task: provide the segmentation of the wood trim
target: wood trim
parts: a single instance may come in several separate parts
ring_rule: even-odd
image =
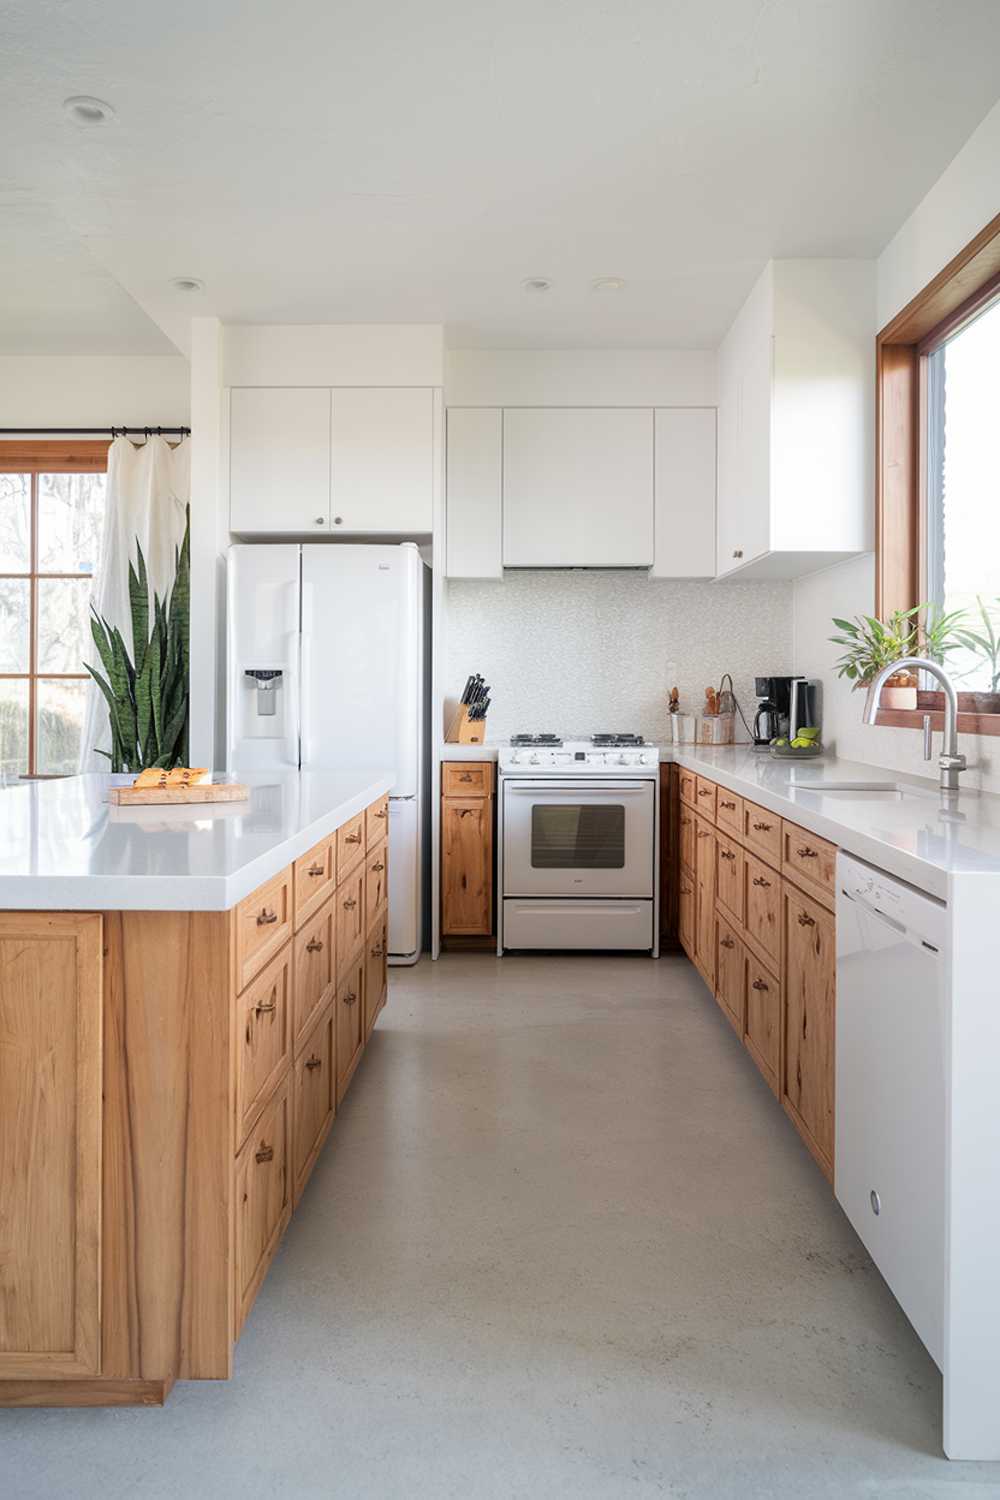
[[[110,439],[93,441],[74,439],[44,441],[36,440],[0,441],[0,472],[101,472],[106,470]]]
[[[878,337],[885,343],[918,345],[941,327],[974,297],[981,294],[994,278],[1000,275],[1000,214],[998,214],[883,328]]]
[[[93,1379],[44,1380],[0,1380],[0,1408],[9,1408],[155,1406],[163,1406],[175,1382],[171,1379],[157,1380],[107,1380],[97,1377]]]

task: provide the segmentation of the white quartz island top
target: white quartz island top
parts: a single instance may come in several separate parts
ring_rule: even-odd
[[[109,784],[128,784],[132,778],[97,774],[27,783],[0,791],[0,909],[226,911],[388,790],[396,777],[390,769],[336,772],[282,770],[240,773],[238,779],[250,787],[249,802],[132,807],[111,806],[106,799]]]
[[[813,760],[780,759],[745,745],[718,747],[684,745],[665,751],[664,756],[795,822],[866,861],[946,901],[956,879],[1000,875],[1000,796],[962,787],[957,798],[943,802],[931,767],[927,779],[829,755]],[[864,790],[879,783],[879,791]]]

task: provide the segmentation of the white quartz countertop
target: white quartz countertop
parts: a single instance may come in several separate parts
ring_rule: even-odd
[[[59,780],[26,783],[0,791],[0,908],[24,910],[227,910],[387,791],[395,780],[393,771],[308,772],[288,771],[240,773],[238,779],[250,786],[249,802],[171,806],[117,807],[105,800],[109,784],[127,784],[132,778],[90,774]]]
[[[914,777],[883,768],[830,755],[810,761],[781,760],[745,745],[714,747],[692,745],[668,748],[661,758],[678,762],[808,829],[862,859],[946,901],[956,879],[1000,875],[1000,796],[962,788],[957,799],[943,802],[935,779]],[[829,789],[829,784],[883,783],[901,789],[896,793]]]

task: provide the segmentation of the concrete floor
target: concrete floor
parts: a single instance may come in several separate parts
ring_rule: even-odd
[[[691,967],[683,959],[509,958],[464,955],[393,974],[389,1005],[239,1345],[232,1383],[178,1385],[164,1411],[0,1412],[0,1494],[4,1499],[300,1496],[428,1500],[607,1500],[619,1497],[914,1497],[1000,1495],[1000,1466],[950,1465],[940,1456],[940,1377],[834,1202],[826,1184]]]

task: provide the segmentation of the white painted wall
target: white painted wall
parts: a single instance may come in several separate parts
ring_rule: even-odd
[[[881,328],[925,286],[1000,209],[1000,103],[989,114],[887,246],[877,263],[877,323]],[[894,769],[928,775],[937,774],[923,759],[921,731],[870,727],[861,724],[862,700],[836,681],[831,666],[839,650],[826,639],[833,633],[831,617],[874,612],[874,559],[867,555],[797,581],[794,590],[795,671],[823,679],[825,699],[825,738],[843,754]],[[962,785],[1000,792],[1000,739],[963,735],[961,748],[970,765]]]
[[[714,406],[716,402],[716,351],[648,349],[566,349],[562,350],[452,350],[445,353],[445,405],[612,406]]]
[[[222,330],[222,378],[224,386],[441,386],[443,382],[444,337],[442,325],[325,324],[321,325],[228,325]]]
[[[0,357],[0,427],[72,427],[120,425],[188,425],[190,411],[189,364],[182,355],[142,356],[53,355],[43,356],[4,355]]]

